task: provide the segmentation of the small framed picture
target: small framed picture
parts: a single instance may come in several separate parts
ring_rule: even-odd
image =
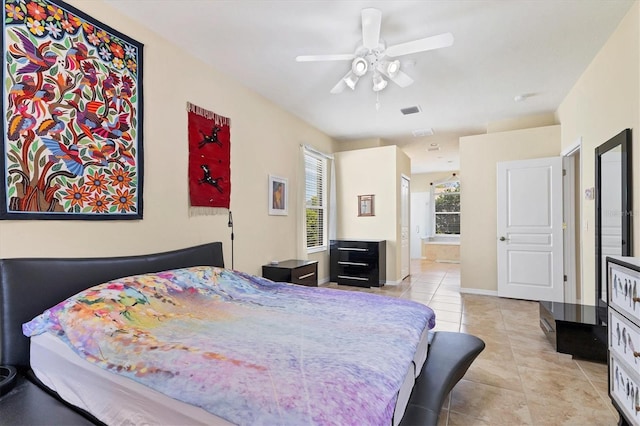
[[[269,206],[269,215],[288,215],[288,195],[289,189],[288,184],[288,180],[285,178],[269,175],[269,196],[268,200]]]
[[[374,195],[359,195],[358,198],[358,216],[375,216],[374,205]]]

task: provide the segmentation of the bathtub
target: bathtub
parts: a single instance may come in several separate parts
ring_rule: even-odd
[[[427,260],[445,263],[460,263],[460,244],[459,237],[430,237],[428,238],[423,238],[422,251],[422,257]]]

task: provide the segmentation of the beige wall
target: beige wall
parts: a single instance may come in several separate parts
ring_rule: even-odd
[[[410,159],[395,146],[381,147],[335,153],[336,162],[337,196],[338,214],[337,239],[377,239],[386,240],[387,251],[386,256],[387,281],[398,281],[400,273],[400,259],[396,252],[399,240],[400,196],[400,185],[401,173],[410,176]],[[358,217],[358,195],[375,194],[375,216]]]
[[[582,164],[582,188],[590,188],[595,185],[594,166],[594,149],[625,128],[631,128],[633,140],[632,154],[634,167],[633,186],[633,212],[640,212],[640,168],[636,167],[640,154],[638,147],[640,84],[639,30],[640,26],[640,7],[636,2],[607,42],[573,87],[558,109],[557,116],[562,126],[561,139],[562,148],[568,147],[581,138],[582,142],[581,158]],[[585,200],[581,193],[583,220],[581,235],[583,254],[583,303],[591,304],[595,303],[595,232],[594,228],[595,216],[595,200]],[[640,223],[634,217],[634,253],[640,256]]]
[[[520,117],[513,119],[509,119],[491,122],[487,126],[487,133],[503,132],[508,131],[548,126],[558,124],[557,119],[553,113],[545,114],[532,115],[524,117]]]
[[[460,250],[461,270],[461,287],[490,293],[497,291],[497,266],[496,241],[497,195],[496,166],[498,162],[557,156],[560,152],[560,125],[464,137],[460,138],[461,223]]]
[[[70,0],[71,4],[144,44],[144,220],[138,221],[0,221],[0,257],[39,256],[89,256],[140,254],[179,248],[211,241],[224,241],[226,265],[231,266],[230,236],[226,215],[189,218],[188,210],[187,175],[187,101],[231,118],[231,158],[232,188],[231,203],[235,225],[235,268],[259,275],[261,265],[273,259],[295,258],[297,244],[296,223],[300,215],[296,187],[304,183],[297,171],[299,144],[306,143],[326,152],[332,151],[332,139],[179,49],[120,14],[102,1]],[[289,216],[269,216],[267,208],[267,178],[269,173],[288,178],[290,189]],[[320,268],[328,277],[327,252],[309,256],[321,260]]]
[[[383,145],[383,141],[379,138],[368,138],[368,139],[336,141],[334,144],[335,150],[340,152],[345,151],[365,149],[370,148],[379,147]]]

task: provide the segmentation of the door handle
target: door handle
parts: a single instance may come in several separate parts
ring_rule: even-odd
[[[501,241],[505,241],[508,239],[506,238],[503,236],[502,236],[498,239]]]

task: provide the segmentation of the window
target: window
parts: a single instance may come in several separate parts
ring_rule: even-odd
[[[326,206],[326,167],[327,159],[307,152],[305,154],[305,184],[306,188],[305,193],[306,218],[307,248],[308,252],[319,251],[326,248],[327,209]]]
[[[435,235],[460,235],[460,184],[459,180],[451,181],[434,184],[434,198],[435,220]]]

